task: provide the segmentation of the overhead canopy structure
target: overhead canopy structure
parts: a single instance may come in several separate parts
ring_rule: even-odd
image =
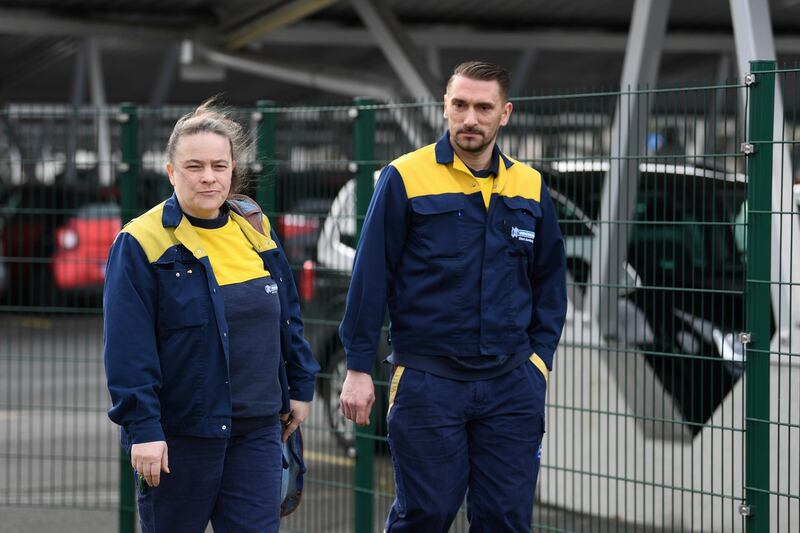
[[[443,82],[455,63],[474,58],[498,61],[517,71],[515,94],[593,87],[611,87],[619,85],[634,0],[609,0],[554,3],[548,0],[504,0],[488,3],[478,0],[442,0],[433,4],[422,0],[171,0],[152,2],[139,0],[0,0],[0,102],[72,102],[69,80],[73,78],[83,40],[92,38],[103,66],[105,97],[109,103],[128,101],[147,103],[194,103],[222,90],[231,103],[249,104],[265,97],[282,103],[341,100],[358,95],[389,98],[440,98]],[[707,0],[703,2],[672,1],[658,80],[669,84],[714,81],[721,65],[736,65],[731,6],[727,0]],[[768,4],[779,62],[800,60],[800,1],[772,0]],[[182,43],[196,53],[175,56]]]

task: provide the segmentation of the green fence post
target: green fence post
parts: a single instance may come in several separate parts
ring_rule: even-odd
[[[139,165],[137,108],[132,104],[126,103],[121,106],[120,113],[117,117],[121,127],[121,163],[119,167],[120,208],[122,224],[126,223],[135,216],[138,208],[137,201],[137,180]],[[136,529],[136,496],[132,469],[129,456],[122,448],[120,452],[119,487],[119,533],[134,533]]]
[[[255,196],[257,201],[266,215],[271,218],[278,211],[277,198],[277,179],[275,165],[276,127],[276,115],[274,111],[275,103],[267,100],[261,100],[256,103],[257,110],[256,115],[258,123],[257,128],[256,159],[257,163],[256,172],[257,178]],[[283,210],[287,206],[281,206]]]
[[[776,62],[772,61],[751,61],[751,73],[746,80],[750,93],[749,126],[749,141],[745,146],[745,152],[750,154],[748,161],[747,276],[745,299],[746,303],[746,323],[750,338],[747,343],[745,376],[746,382],[745,426],[746,434],[745,476],[746,501],[742,514],[747,517],[746,526],[748,533],[768,532],[770,527],[769,491],[770,487],[770,437],[769,433],[770,395],[769,353],[771,304],[770,289],[771,206],[775,77]]]
[[[375,109],[367,108],[374,103],[369,99],[356,97],[354,110],[355,118],[355,157],[357,164],[355,205],[356,210],[357,240],[360,236],[367,210],[374,188],[373,180],[375,152]],[[374,507],[373,503],[374,489],[374,425],[370,424],[364,427],[356,426],[355,439],[356,456],[354,490],[354,533],[370,533],[373,528]]]

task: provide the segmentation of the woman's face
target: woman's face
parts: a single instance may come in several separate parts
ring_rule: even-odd
[[[197,218],[212,219],[219,215],[219,209],[229,195],[234,164],[232,160],[229,140],[225,137],[212,132],[202,132],[195,134],[181,137],[176,144],[174,160],[167,164],[167,172],[182,210],[186,213]]]

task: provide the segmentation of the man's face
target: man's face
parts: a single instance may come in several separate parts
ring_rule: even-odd
[[[496,81],[487,81],[475,80],[459,75],[453,78],[445,95],[444,117],[448,122],[450,141],[458,148],[466,152],[478,153],[489,147],[493,146],[500,127],[507,125],[512,109],[512,104],[504,100],[501,95],[500,84]]]

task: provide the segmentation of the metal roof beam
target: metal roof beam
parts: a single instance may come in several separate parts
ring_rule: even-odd
[[[97,38],[108,38],[147,41],[175,41],[186,37],[192,34],[194,30],[177,27],[165,27],[162,20],[152,19],[152,24],[148,25],[145,21],[139,20],[135,23],[125,23],[90,20],[83,18],[54,15],[46,11],[0,8],[0,34],[92,37]],[[188,20],[186,28],[193,27]]]
[[[387,4],[373,0],[350,0],[351,4],[384,54],[398,77],[413,97],[420,100],[434,100],[438,94],[442,94],[444,90],[440,85],[436,77],[431,74],[426,65],[424,58]]]
[[[396,99],[398,95],[387,85],[381,85],[356,74],[341,74],[321,73],[318,69],[306,68],[233,54],[198,45],[196,50],[204,55],[209,62],[235,70],[263,77],[282,81],[328,92],[352,97],[359,96],[366,96],[385,101]]]
[[[262,38],[266,34],[274,30],[294,23],[310,15],[335,3],[338,0],[293,0],[228,33],[225,44],[228,51],[234,51]]]
[[[435,26],[431,27],[416,27],[408,31],[411,41],[420,47],[432,47],[444,49],[519,50],[534,48],[538,50],[568,51],[622,52],[626,49],[627,34],[614,32],[575,30],[522,30],[495,32],[460,26]],[[260,42],[266,44],[293,45],[323,45],[328,46],[375,47],[376,43],[367,30],[345,28],[322,22],[304,22],[289,28],[282,28],[268,34]],[[735,50],[733,34],[678,31],[665,36],[663,52],[731,53]],[[800,36],[775,36],[775,48],[782,53],[800,53]]]

